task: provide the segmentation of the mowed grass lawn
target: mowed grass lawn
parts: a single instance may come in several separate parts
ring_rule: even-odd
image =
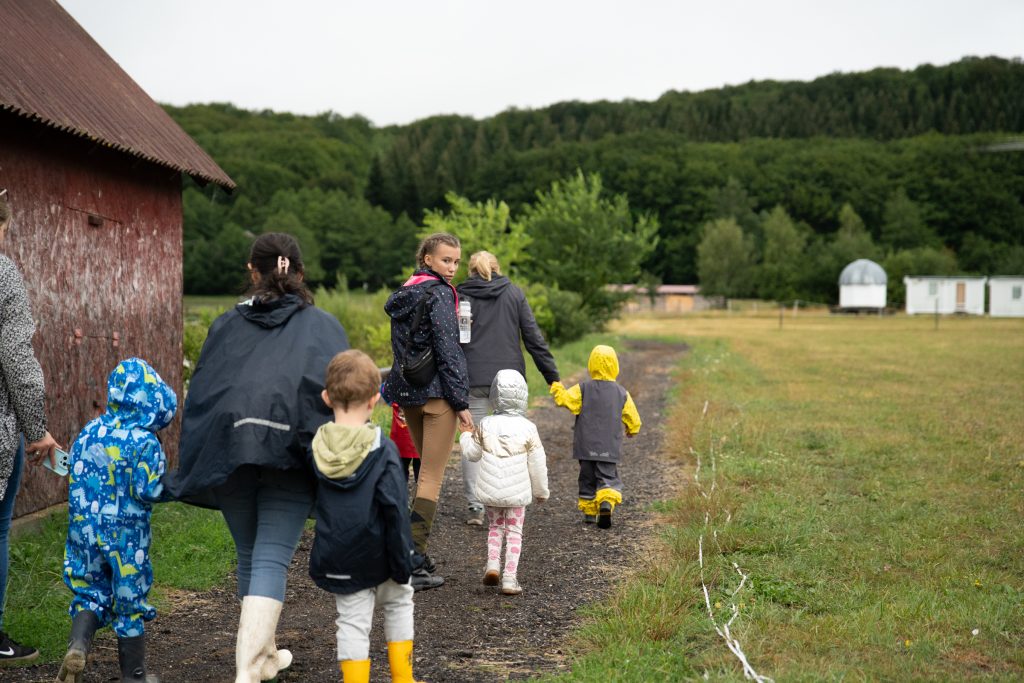
[[[588,622],[574,645],[579,658],[570,678],[584,680],[743,679],[742,665],[711,624],[708,603],[719,626],[734,617],[729,629],[756,673],[779,681],[1023,679],[1024,668],[1024,320],[942,318],[936,331],[933,318],[834,316],[787,312],[781,331],[777,314],[737,316],[712,314],[673,318],[635,317],[619,322],[614,331],[627,335],[681,339],[693,347],[679,370],[674,412],[664,418],[668,435],[664,457],[680,459],[680,482],[667,482],[663,534],[656,555],[627,580],[610,603],[587,610]],[[629,463],[621,465],[628,485]]]

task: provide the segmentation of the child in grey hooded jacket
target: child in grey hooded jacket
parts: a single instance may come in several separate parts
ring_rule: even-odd
[[[525,508],[531,501],[542,502],[549,497],[546,457],[536,426],[526,417],[528,394],[525,378],[516,370],[506,369],[498,372],[491,385],[490,398],[495,414],[485,417],[473,431],[462,432],[460,445],[468,460],[481,463],[475,485],[477,498],[484,504],[489,526],[487,563],[483,580],[485,585],[498,585],[502,545],[505,544],[505,566],[500,581],[502,594],[518,595],[523,591],[517,580],[518,563],[521,552]]]

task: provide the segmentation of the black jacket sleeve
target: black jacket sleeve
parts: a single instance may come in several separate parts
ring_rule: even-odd
[[[391,580],[402,585],[410,580],[412,568],[412,555],[414,548],[411,533],[407,501],[406,484],[400,470],[397,448],[391,443],[388,449],[393,455],[385,467],[385,473],[378,481],[375,496],[385,527],[385,538]]]
[[[447,286],[436,286],[431,288],[430,311],[434,351],[443,396],[456,412],[467,409],[469,388],[468,370],[464,352],[459,342],[458,320],[455,309],[453,290]]]
[[[524,345],[548,385],[560,380],[560,376],[555,361],[536,321],[531,308],[524,294],[519,289],[519,326]]]

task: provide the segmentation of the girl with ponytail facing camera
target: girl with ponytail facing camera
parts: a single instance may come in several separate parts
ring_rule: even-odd
[[[248,261],[250,298],[218,318],[211,327],[190,384],[184,409],[179,469],[169,477],[168,488],[178,500],[221,510],[236,546],[238,586],[241,609],[236,648],[236,683],[270,680],[291,662],[291,652],[275,648],[275,631],[284,601],[287,570],[315,500],[315,482],[307,466],[307,453],[316,430],[334,415],[320,397],[329,360],[349,347],[345,331],[334,317],[316,308],[304,278],[302,256],[297,241],[289,234],[267,233],[255,239]]]
[[[412,584],[416,591],[443,585],[443,578],[434,574],[434,566],[426,551],[447,463],[458,424],[465,430],[472,430],[473,422],[468,406],[468,375],[465,356],[460,346],[457,315],[458,297],[450,282],[457,272],[461,261],[461,244],[455,236],[447,233],[435,233],[424,239],[417,252],[418,268],[402,287],[391,295],[384,307],[391,320],[391,336],[394,364],[382,388],[383,399],[401,407],[422,462],[411,511],[411,529],[415,548]],[[423,358],[429,352],[433,357],[433,366],[418,378],[407,372],[413,357]]]

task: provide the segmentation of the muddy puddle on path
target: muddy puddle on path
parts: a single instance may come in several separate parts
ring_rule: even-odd
[[[481,583],[486,551],[486,527],[467,527],[458,457],[450,462],[429,549],[447,583],[441,588],[416,594],[415,674],[418,681],[463,683],[522,679],[568,669],[569,663],[562,649],[571,629],[579,623],[577,608],[607,596],[615,581],[646,560],[656,521],[649,504],[671,497],[682,464],[665,453],[661,428],[673,371],[686,346],[650,342],[633,342],[620,350],[620,382],[631,392],[645,426],[637,437],[625,440],[620,474],[624,483],[624,503],[616,511],[613,527],[605,531],[583,523],[576,506],[577,463],[571,458],[573,415],[544,399],[531,409],[530,417],[537,424],[548,458],[551,499],[527,509],[519,576],[524,592],[519,596],[503,596]],[[198,594],[173,595],[174,610],[163,612],[148,628],[149,668],[167,683],[218,683],[234,681],[234,642],[239,608],[231,586]],[[281,683],[322,683],[339,681],[334,633],[335,601],[308,579],[307,566],[312,537],[307,531],[293,562],[284,612],[278,633],[278,645],[294,652],[294,665],[278,677]],[[108,630],[97,638],[85,681],[118,681],[116,642]],[[371,641],[371,681],[390,681],[379,609]],[[0,670],[0,681],[24,683],[56,680],[57,664]]]

